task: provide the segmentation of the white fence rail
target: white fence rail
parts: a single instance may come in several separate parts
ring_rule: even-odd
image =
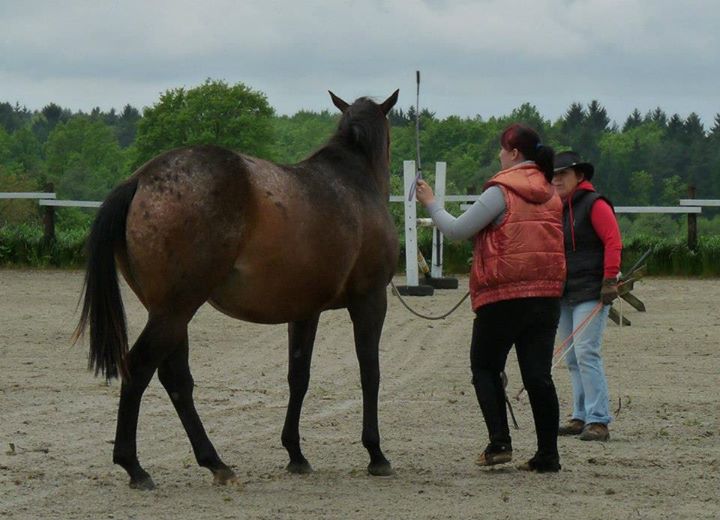
[[[614,208],[616,213],[621,214],[697,214],[701,213],[702,207],[692,206],[677,207],[673,206],[648,206],[644,207],[640,206],[618,206]]]
[[[720,207],[720,199],[680,199],[679,203],[681,207],[682,206],[690,206],[713,207]]]
[[[419,276],[417,262],[417,227],[433,226],[430,219],[417,218],[416,201],[407,199],[416,170],[414,161],[404,161],[404,187],[405,195],[391,195],[388,200],[392,203],[405,203],[406,267],[408,285],[417,285]],[[618,206],[614,208],[617,214],[686,214],[688,218],[688,243],[693,245],[697,242],[695,221],[696,215],[702,213],[702,207],[720,207],[720,199],[679,199],[679,206]],[[54,192],[0,192],[0,200],[25,199],[37,199],[40,206],[46,207],[46,234],[54,235],[54,207],[99,208],[103,201],[58,200]],[[440,202],[459,202],[461,209],[465,210],[478,199],[480,195],[445,195],[446,163],[439,161],[436,165],[436,182],[435,189],[436,199]],[[433,234],[432,261],[432,276],[442,277],[442,251],[443,235],[435,228]]]
[[[56,199],[56,193],[43,192],[2,192],[0,195],[0,199]]]
[[[102,203],[101,201],[90,201],[68,200],[62,200],[42,199],[38,201],[40,206],[61,207],[74,207],[95,208],[100,207]]]
[[[700,214],[702,211],[702,207],[686,206],[681,207],[667,206],[616,206],[614,209],[616,214]],[[461,204],[461,209],[466,211],[472,204]]]

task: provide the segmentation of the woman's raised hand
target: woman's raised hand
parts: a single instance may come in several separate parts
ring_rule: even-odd
[[[416,194],[417,200],[426,206],[433,202],[435,199],[433,191],[431,187],[423,180],[418,180],[416,187]]]

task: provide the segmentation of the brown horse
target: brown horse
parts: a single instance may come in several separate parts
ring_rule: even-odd
[[[235,473],[221,460],[204,429],[193,402],[193,381],[188,362],[188,323],[204,301],[234,318],[261,323],[289,323],[289,402],[281,440],[289,455],[288,471],[299,474],[313,471],[300,448],[299,423],[302,403],[308,387],[311,356],[320,313],[328,309],[347,308],[352,321],[363,396],[362,441],[370,456],[369,472],[374,475],[391,475],[392,467],[380,449],[377,413],[379,378],[378,346],[387,306],[386,288],[395,270],[399,248],[395,228],[388,211],[389,189],[389,127],[386,116],[397,100],[398,90],[381,104],[363,97],[350,104],[329,93],[342,115],[336,132],[322,148],[297,165],[283,166],[214,146],[194,146],[169,151],[149,161],[107,196],[94,222],[88,240],[88,257],[82,313],[75,337],[90,327],[89,365],[109,378],[122,376],[113,461],[129,472],[131,488],[153,489],[154,483],[137,459],[136,436],[140,400],[155,371],[170,397],[189,438],[199,465],[211,470],[217,483],[236,482]],[[148,312],[148,323],[129,352],[123,305],[118,286],[116,265]]]

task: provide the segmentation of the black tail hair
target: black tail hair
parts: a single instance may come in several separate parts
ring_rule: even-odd
[[[115,188],[104,201],[94,221],[86,244],[87,264],[84,283],[84,299],[80,319],[73,336],[75,343],[82,336],[89,323],[90,329],[90,342],[88,367],[94,369],[95,375],[102,373],[108,380],[119,376],[128,377],[126,355],[128,351],[128,344],[125,313],[118,282],[115,258],[115,251],[126,246],[126,219],[130,204],[136,192],[138,181],[133,178]]]

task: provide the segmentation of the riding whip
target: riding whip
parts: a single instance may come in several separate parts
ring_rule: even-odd
[[[416,70],[416,109],[415,113],[416,139],[416,177],[410,189],[408,201],[410,202],[415,195],[416,185],[418,181],[422,179],[422,169],[420,155],[420,140],[419,136],[420,128],[419,93],[420,87],[420,71]]]

